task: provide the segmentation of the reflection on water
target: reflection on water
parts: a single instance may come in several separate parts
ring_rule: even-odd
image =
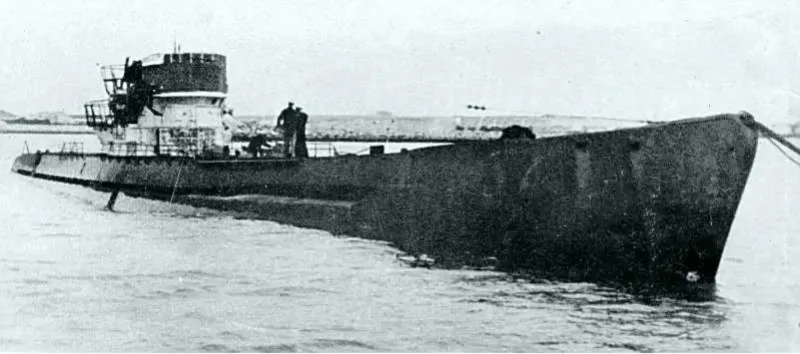
[[[412,269],[396,257],[401,253],[385,243],[349,238],[210,210],[120,196],[115,213],[103,211],[108,194],[0,172],[0,220],[5,227],[0,237],[0,351],[394,351],[787,351],[800,349],[800,287],[799,222],[794,215],[800,203],[787,195],[800,195],[800,174],[763,144],[724,255],[716,288],[677,291],[665,289],[624,289],[588,283],[559,283],[488,271]],[[0,166],[9,166],[22,140],[2,140]],[[43,137],[33,146],[47,145],[53,137]]]
[[[692,341],[705,342],[711,339],[720,342],[712,345],[701,344],[701,349],[726,350],[733,348],[726,338],[707,337],[702,334],[710,328],[717,328],[727,319],[728,303],[722,298],[711,295],[715,290],[706,288],[702,292],[705,300],[698,299],[695,291],[684,293],[668,292],[659,296],[638,294],[588,283],[559,283],[542,281],[538,282],[506,275],[463,277],[464,282],[472,287],[485,288],[486,293],[478,293],[460,301],[477,304],[487,304],[502,308],[528,311],[537,309],[551,311],[557,308],[568,314],[568,323],[581,331],[582,336],[597,337],[599,346],[620,350],[647,351],[664,350],[660,346],[679,339],[687,344]],[[554,345],[569,345],[569,342],[550,341],[541,344]]]

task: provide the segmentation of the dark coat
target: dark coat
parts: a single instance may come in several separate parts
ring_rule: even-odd
[[[282,111],[278,117],[277,125],[282,127],[286,130],[293,131],[295,127],[295,112],[293,108],[287,107]]]

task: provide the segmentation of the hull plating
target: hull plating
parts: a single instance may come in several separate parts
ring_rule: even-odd
[[[433,256],[440,264],[451,266],[496,259],[504,269],[523,269],[552,278],[595,281],[651,282],[683,281],[691,271],[703,282],[713,282],[736,210],[755,156],[757,134],[747,126],[749,116],[725,115],[640,128],[542,139],[513,141],[476,141],[377,156],[351,156],[290,161],[202,161],[159,158],[117,158],[100,155],[26,154],[17,158],[12,169],[20,174],[84,185],[103,190],[120,189],[130,195],[173,200],[184,203],[246,212],[268,219],[362,237],[389,241],[406,251]]]

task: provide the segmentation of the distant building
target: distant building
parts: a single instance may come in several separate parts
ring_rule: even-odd
[[[62,111],[53,111],[49,112],[40,112],[25,118],[29,120],[40,121],[46,121],[50,124],[66,125],[73,124],[84,124],[84,119],[82,116],[74,115],[70,115]]]

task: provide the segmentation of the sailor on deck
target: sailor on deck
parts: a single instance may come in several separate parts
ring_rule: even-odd
[[[217,131],[217,135],[215,139],[215,145],[221,146],[222,152],[222,156],[226,158],[230,156],[231,151],[232,139],[233,132],[230,126],[230,122],[232,121],[232,110],[227,109],[223,109],[222,124],[223,129]]]
[[[229,157],[231,152],[232,138],[232,132],[229,126],[225,125],[224,124],[224,128],[222,132],[223,151],[223,155],[225,158]]]
[[[295,113],[295,156],[299,158],[308,158],[308,150],[306,144],[306,124],[308,119],[308,115],[304,112],[303,112],[301,107],[297,107]]]
[[[260,157],[263,153],[263,148],[269,146],[266,135],[264,134],[258,134],[252,137],[251,137],[248,143],[247,150],[251,155],[251,156],[255,158]]]
[[[286,157],[291,157],[294,143],[296,123],[294,106],[293,102],[289,102],[288,107],[283,110],[278,117],[277,122],[276,129],[282,129],[284,146],[284,153]]]

